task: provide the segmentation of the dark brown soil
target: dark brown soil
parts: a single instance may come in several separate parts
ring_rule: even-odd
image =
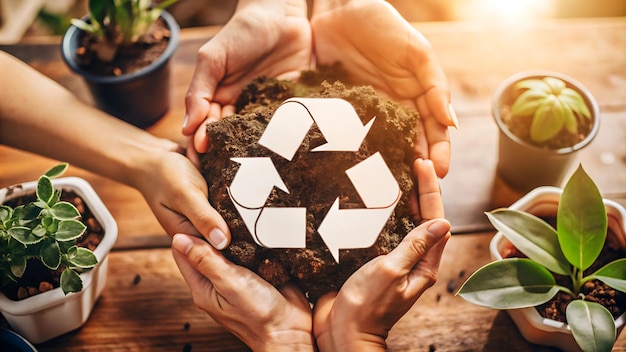
[[[410,215],[409,196],[414,186],[409,164],[413,161],[412,143],[416,135],[417,114],[412,110],[379,97],[371,87],[348,87],[338,81],[332,84],[322,80],[326,77],[337,77],[336,70],[322,71],[304,73],[302,80],[305,84],[261,78],[249,85],[241,95],[237,105],[237,114],[207,126],[211,146],[201,159],[201,169],[210,186],[209,197],[211,203],[227,221],[232,234],[232,243],[223,253],[232,261],[250,268],[272,284],[277,286],[289,281],[297,283],[313,302],[323,294],[338,289],[353,272],[374,257],[391,251],[416,224]],[[257,143],[275,110],[284,100],[296,96],[341,98],[351,102],[364,124],[376,115],[376,119],[359,152],[336,152],[310,153],[311,149],[325,143],[324,137],[315,126],[311,129],[291,162],[275,154]],[[378,151],[380,152],[399,184],[402,192],[401,200],[373,246],[367,249],[340,249],[340,264],[336,263],[317,231],[320,224],[336,197],[340,197],[340,208],[365,208],[344,171]],[[271,158],[290,193],[274,189],[265,205],[277,207],[306,206],[307,210],[306,249],[272,249],[259,246],[255,243],[229,198],[227,189],[240,165],[229,158],[262,156]]]
[[[162,18],[158,18],[150,27],[148,33],[137,42],[130,45],[124,45],[119,47],[116,53],[114,60],[110,62],[104,62],[99,60],[93,51],[93,46],[95,39],[86,32],[81,38],[81,45],[77,50],[77,56],[81,66],[86,70],[94,74],[105,76],[113,75],[118,76],[131,73],[149,65],[160,57],[165,50],[169,42],[170,32]]]
[[[27,264],[27,268],[23,276],[16,282],[12,282],[2,288],[2,292],[10,299],[15,300],[19,300],[59,287],[60,276],[65,267],[60,267],[56,270],[52,270],[46,267],[38,260],[34,259],[30,259]],[[87,248],[93,251],[101,241],[104,235],[104,231],[99,223],[81,197],[72,191],[62,191],[61,200],[74,204],[81,214],[81,221],[88,227],[83,235],[77,239],[77,246]],[[30,202],[36,199],[34,194],[15,198],[4,204],[14,207]]]
[[[614,289],[598,280],[593,280],[584,284],[581,291],[585,296],[585,300],[598,303],[604,306],[610,311],[614,318],[617,318],[626,312],[626,293]],[[546,303],[536,307],[542,317],[558,321],[567,323],[565,312],[567,306],[574,298],[569,295],[559,291],[556,296]],[[605,245],[597,260],[583,274],[588,275],[599,269],[603,266],[617,259],[626,257],[626,250],[622,248],[616,248],[609,245]],[[554,274],[557,284],[571,288],[571,279],[565,276]],[[516,249],[505,257],[526,257]],[[552,218],[546,220],[554,225],[556,219]]]

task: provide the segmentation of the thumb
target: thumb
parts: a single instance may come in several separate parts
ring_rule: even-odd
[[[433,246],[446,236],[451,227],[450,223],[444,219],[433,219],[420,225],[409,233],[396,248],[387,255],[387,260],[394,261],[398,267],[410,272],[414,266],[424,257]]]

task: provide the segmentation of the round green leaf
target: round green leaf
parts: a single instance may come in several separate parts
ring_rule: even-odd
[[[11,218],[13,214],[13,210],[11,207],[4,205],[0,205],[0,226],[2,226],[2,224]]]
[[[496,309],[515,309],[535,306],[546,302],[554,296],[559,289],[552,274],[542,266],[528,259],[511,258],[493,262],[482,267],[469,277],[456,294],[475,304]]]
[[[11,273],[16,277],[22,277],[26,269],[27,263],[27,259],[25,256],[15,255],[11,255],[10,258],[10,265]]]
[[[545,92],[533,90],[527,90],[520,94],[511,107],[511,114],[514,116],[522,116],[533,115],[536,110],[540,106],[547,96]]]
[[[32,232],[31,228],[25,227],[13,227],[7,231],[12,238],[25,245],[35,244],[41,241],[42,237],[38,236]]]
[[[582,96],[576,91],[570,88],[564,88],[559,96],[559,100],[567,107],[579,115],[587,118],[591,118],[591,114],[588,107],[585,102]]]
[[[516,83],[516,88],[521,89],[526,89],[538,91],[543,92],[546,94],[550,93],[551,89],[550,87],[544,80],[540,79],[526,79],[528,80],[523,80]]]
[[[52,199],[54,194],[54,190],[51,179],[47,176],[43,175],[39,179],[37,184],[36,191],[37,198],[47,204],[49,204],[50,200]]]
[[[68,202],[58,202],[51,208],[50,212],[56,219],[63,220],[76,219],[80,217],[80,213],[75,206]]]
[[[67,169],[69,165],[69,164],[65,162],[57,165],[49,169],[49,170],[45,172],[45,175],[49,177],[50,178],[54,178],[59,176],[63,174]]]
[[[98,262],[97,258],[92,251],[86,248],[74,246],[68,250],[67,258],[73,267],[81,268],[85,269],[94,267]]]
[[[40,252],[40,256],[42,261],[45,266],[49,268],[54,270],[58,268],[61,262],[61,252],[58,243],[53,240],[44,242]]]
[[[81,222],[77,220],[63,220],[59,222],[58,228],[56,232],[55,237],[58,241],[68,241],[73,240],[79,237],[83,234],[87,227]]]
[[[563,254],[560,247],[556,230],[542,219],[525,212],[509,209],[498,209],[491,212],[486,213],[487,217],[494,227],[504,235],[512,244],[529,258],[542,265],[555,273],[565,275],[569,275],[571,272],[569,263]]]
[[[588,352],[610,352],[616,340],[616,329],[614,320],[610,312],[604,307],[597,303],[580,300],[574,300],[568,304],[566,311],[566,317],[569,326],[576,341],[583,351]]]
[[[553,94],[557,95],[566,87],[565,82],[564,82],[560,79],[553,77],[544,77],[543,79],[550,88]]]
[[[70,269],[65,269],[62,273],[60,279],[60,285],[63,291],[66,295],[73,292],[78,292],[82,290],[83,286],[82,280],[79,275],[74,271]]]

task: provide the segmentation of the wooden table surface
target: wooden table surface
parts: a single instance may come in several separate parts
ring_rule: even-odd
[[[489,261],[488,244],[494,232],[484,218],[483,211],[510,204],[521,195],[509,189],[494,175],[497,155],[497,129],[490,115],[490,97],[500,81],[519,71],[533,69],[557,70],[584,83],[599,101],[602,120],[599,135],[579,157],[589,174],[596,180],[603,195],[626,205],[626,17],[594,19],[552,20],[511,25],[499,25],[470,22],[420,23],[414,24],[431,42],[448,77],[454,106],[460,121],[460,129],[451,131],[452,159],[450,173],[441,183],[446,213],[453,225],[453,237],[446,248],[437,282],[393,328],[388,339],[389,351],[520,351],[549,350],[525,342],[506,313],[475,306],[454,295],[460,284],[476,269]],[[169,240],[139,193],[128,187],[72,166],[67,174],[83,177],[91,183],[118,222],[119,237],[110,259],[107,285],[88,322],[80,329],[37,346],[40,351],[246,351],[246,346],[193,305],[190,294],[171,256]],[[184,116],[183,98],[192,75],[197,49],[218,31],[218,26],[182,30],[182,42],[173,60],[172,84],[174,89],[171,109],[164,119],[148,130],[153,134],[181,141],[180,127]],[[60,38],[54,37],[13,46],[0,46],[66,87],[87,101],[91,101],[84,83],[67,69],[59,55]],[[0,187],[35,178],[57,162],[0,145]],[[613,351],[626,351],[626,334],[621,334]]]

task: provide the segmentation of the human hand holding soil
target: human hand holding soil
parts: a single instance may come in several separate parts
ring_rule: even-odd
[[[340,1],[318,0],[314,2],[311,24],[313,33],[316,65],[340,62],[354,84],[370,84],[380,94],[385,95],[393,100],[413,106],[420,114],[422,126],[427,138],[415,144],[416,156],[433,160],[438,177],[447,175],[450,159],[450,142],[447,127],[458,125],[455,113],[450,104],[450,95],[446,77],[436,58],[435,52],[426,38],[409,23],[389,4],[382,0],[348,0]]]
[[[190,289],[195,305],[206,312],[214,319],[249,346],[260,351],[314,351],[311,311],[308,301],[299,289],[291,284],[284,285],[280,288],[276,288],[251,271],[228,260],[217,250],[201,239],[186,235],[180,234],[174,236],[172,244],[174,258]]]
[[[276,77],[288,79],[296,78],[300,71],[310,69],[312,46],[311,31],[307,16],[307,6],[304,0],[275,1],[271,0],[246,0],[238,2],[235,14],[217,35],[199,49],[194,75],[185,99],[186,115],[182,133],[191,137],[189,156],[195,161],[193,151],[202,152],[206,151],[208,141],[204,127],[206,123],[216,121],[235,112],[233,106],[243,87],[258,76]]]
[[[438,269],[445,244],[450,236],[450,224],[443,217],[443,206],[435,172],[431,161],[418,159],[414,164],[415,172],[418,176],[418,200],[422,206],[419,210],[419,216],[424,222],[409,233],[393,251],[386,255],[382,255],[373,259],[358,270],[346,281],[338,293],[329,293],[318,300],[314,310],[313,327],[319,351],[352,350],[386,350],[385,340],[390,329],[411,307],[424,292],[435,283]]]

